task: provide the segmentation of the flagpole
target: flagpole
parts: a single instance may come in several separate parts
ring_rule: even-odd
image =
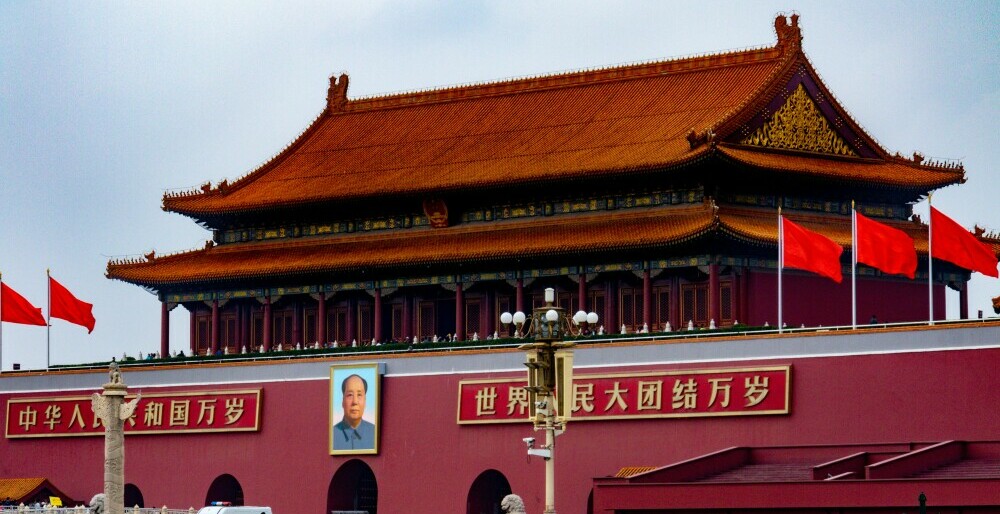
[[[928,218],[928,287],[929,309],[929,324],[933,326],[934,322],[933,277],[933,268],[932,264],[933,258],[932,250],[933,232],[933,216],[931,211],[932,207],[931,203],[932,193],[928,192]]]
[[[50,351],[51,311],[51,281],[49,268],[46,269],[47,279],[47,297],[46,320],[46,347],[47,351],[46,370],[49,370],[50,366]]]
[[[777,325],[779,334],[783,331],[783,314],[782,310],[783,304],[782,297],[783,293],[782,282],[782,270],[784,263],[784,249],[783,220],[781,212],[781,207],[779,204],[778,211],[778,247],[779,251],[778,260],[778,315]]]
[[[858,242],[857,238],[856,211],[855,201],[852,199],[852,275],[852,328],[857,329],[857,302],[856,298],[857,294],[857,288],[856,283]]]

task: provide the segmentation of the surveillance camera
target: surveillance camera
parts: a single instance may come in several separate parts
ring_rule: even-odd
[[[529,448],[533,446],[535,442],[535,438],[533,437],[525,437],[527,438],[523,438],[523,441]]]

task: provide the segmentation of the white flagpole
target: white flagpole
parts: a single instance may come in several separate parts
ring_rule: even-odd
[[[931,210],[931,201],[932,193],[928,192],[928,197],[928,253],[928,286],[929,308],[929,324],[934,325],[934,311],[933,288],[933,268],[932,263],[933,259],[932,252],[933,228],[933,218]]]
[[[46,321],[46,331],[47,337],[46,343],[47,351],[46,370],[48,370],[50,366],[50,350],[51,308],[51,284],[50,271],[47,267],[46,271],[47,277],[47,298]]]
[[[857,293],[856,281],[857,269],[857,252],[858,245],[856,219],[857,220],[855,203],[852,199],[852,285],[852,328],[857,329],[857,303],[856,299]]]
[[[778,247],[779,251],[778,262],[778,318],[777,322],[779,334],[783,331],[783,314],[782,309],[783,305],[782,270],[784,263],[784,246],[783,221],[780,204],[778,210]]]

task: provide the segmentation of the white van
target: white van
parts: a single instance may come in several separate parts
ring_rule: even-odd
[[[206,506],[199,510],[197,514],[272,514],[272,511],[270,507],[249,506]]]

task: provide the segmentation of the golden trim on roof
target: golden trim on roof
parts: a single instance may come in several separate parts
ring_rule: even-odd
[[[756,146],[849,156],[857,156],[857,154],[836,131],[832,129],[829,122],[823,115],[802,84],[799,84],[781,108],[775,112],[771,119],[749,136],[743,139],[741,143]]]

